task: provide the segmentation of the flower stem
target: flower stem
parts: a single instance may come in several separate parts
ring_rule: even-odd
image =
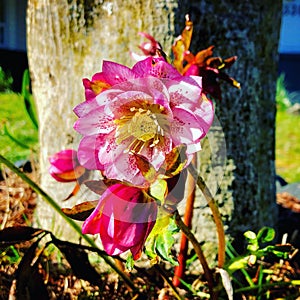
[[[186,266],[187,255],[188,249],[188,240],[185,234],[182,234],[180,244],[180,248],[177,260],[178,260],[179,265],[175,267],[173,281],[174,286],[178,287],[181,283],[180,279],[183,279],[184,274]],[[189,174],[188,173],[187,182],[187,195],[186,205],[183,222],[184,222],[186,226],[190,229],[192,225],[192,221],[194,205],[195,197],[195,186],[193,177]],[[192,162],[195,166],[196,164],[196,156],[194,156]]]
[[[71,219],[64,214],[59,206],[56,201],[52,198],[33,181],[23,172],[16,167],[11,162],[1,155],[0,156],[0,163],[4,163],[8,168],[16,174],[34,190],[38,194],[66,221],[79,235],[83,239],[94,248],[98,248],[95,242],[89,236],[82,234],[80,226]],[[116,272],[133,291],[136,291],[136,288],[134,284],[127,275],[120,270],[107,255],[100,255],[106,263]]]
[[[220,212],[219,211],[218,206],[210,191],[202,177],[200,176],[195,168],[191,163],[188,167],[188,170],[195,180],[198,186],[202,192],[211,210],[215,224],[217,229],[218,241],[218,268],[222,268],[225,262],[225,250],[226,246],[225,241],[225,235],[224,228]]]
[[[215,300],[216,298],[217,300],[216,295],[214,292],[214,282],[212,270],[209,267],[203,252],[201,248],[201,246],[189,228],[185,225],[180,216],[177,210],[174,213],[175,220],[177,225],[180,229],[185,234],[188,239],[192,244],[204,271],[204,274],[208,283],[209,291],[210,291],[211,299]]]
[[[172,282],[165,273],[163,269],[157,264],[155,264],[154,267],[158,272],[159,274],[170,288],[172,291],[174,295],[177,299],[178,300],[183,300],[183,299],[179,294]]]

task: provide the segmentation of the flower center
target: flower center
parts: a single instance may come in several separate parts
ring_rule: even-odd
[[[116,137],[116,141],[118,144],[130,137],[134,137],[134,139],[129,146],[127,150],[131,152],[137,153],[141,151],[145,145],[153,147],[163,141],[164,132],[167,128],[167,120],[166,115],[161,113],[164,109],[162,106],[153,104],[148,107],[139,107],[133,106],[126,110],[128,111],[118,120],[114,120],[117,125]]]
[[[160,128],[156,115],[150,112],[150,110],[145,111],[141,109],[140,110],[136,112],[134,116],[132,118],[130,124],[130,129],[132,136],[133,136],[137,139],[144,142],[148,141],[154,138],[159,132],[162,136],[163,134],[162,129]]]

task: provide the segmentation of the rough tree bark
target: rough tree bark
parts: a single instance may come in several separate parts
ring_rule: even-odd
[[[192,48],[195,50],[215,45],[215,54],[219,55],[224,58],[234,55],[238,55],[238,60],[228,72],[241,83],[241,90],[237,91],[225,84],[222,86],[223,98],[222,102],[216,102],[216,115],[221,125],[214,127],[211,133],[210,143],[217,146],[212,155],[207,151],[201,151],[200,156],[200,161],[211,160],[212,165],[208,168],[205,164],[200,167],[202,174],[208,181],[216,195],[227,229],[227,233],[236,238],[237,243],[243,232],[250,229],[257,232],[262,226],[276,226],[277,214],[277,209],[275,201],[275,169],[274,165],[275,157],[274,153],[275,143],[275,115],[276,111],[275,98],[278,56],[278,45],[281,15],[281,1],[234,1],[225,0],[221,1],[181,1],[178,10],[180,14],[189,12],[196,26]],[[207,217],[208,211],[201,199],[193,222],[199,237],[203,240],[207,241],[208,247],[215,247],[215,241],[210,232],[213,225]],[[220,182],[218,191],[216,193],[216,181]],[[224,133],[226,149],[222,143]],[[226,162],[221,158],[226,155]],[[210,147],[208,142],[205,147]]]
[[[166,50],[170,49],[174,37],[180,33],[184,26],[184,14],[189,13],[195,25],[192,47],[194,53],[212,44],[216,46],[215,54],[225,58],[234,55],[239,57],[237,62],[230,70],[230,74],[240,81],[243,88],[239,91],[223,85],[223,101],[216,103],[216,114],[221,126],[215,126],[204,148],[210,148],[215,144],[219,146],[211,152],[203,151],[200,156],[201,170],[203,175],[210,183],[220,205],[230,235],[237,236],[247,229],[257,230],[264,225],[274,225],[276,218],[274,174],[274,131],[275,109],[275,88],[277,73],[277,46],[279,35],[281,8],[281,0],[253,1],[195,1],[139,0],[127,1],[115,0],[109,1],[87,0],[28,0],[27,32],[28,54],[33,93],[37,104],[40,121],[41,169],[41,183],[45,190],[58,200],[64,198],[70,191],[52,180],[47,172],[49,155],[67,147],[76,147],[78,138],[72,128],[75,117],[71,109],[84,99],[81,78],[88,77],[99,70],[103,59],[109,59],[131,66],[133,62],[129,56],[129,50],[135,50],[141,39],[136,35],[140,31],[146,31],[160,41]],[[204,203],[200,198],[194,222],[199,237],[214,244],[215,238],[210,235],[212,224]],[[37,215],[43,227],[51,228],[53,213],[51,209],[41,203]],[[213,161],[213,167],[207,167],[206,159]],[[61,224],[56,219],[55,226]]]

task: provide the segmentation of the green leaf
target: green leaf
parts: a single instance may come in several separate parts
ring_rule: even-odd
[[[150,195],[157,199],[158,200],[162,202],[160,203],[164,203],[167,191],[167,184],[166,180],[161,179],[157,179],[152,185],[151,183],[150,190]]]
[[[249,244],[247,247],[248,250],[252,253],[257,253],[255,252],[259,250],[259,248],[258,244]]]
[[[249,256],[244,257],[244,256],[242,257],[235,258],[231,260],[230,260],[228,264],[227,265],[226,270],[231,273],[235,272],[235,271],[243,269],[247,266],[248,262]]]
[[[165,230],[158,235],[157,234],[156,241],[156,250],[159,255],[165,260],[169,262],[174,266],[178,266],[178,262],[175,260],[171,254],[171,250],[175,242],[175,238],[173,236],[177,231],[178,233],[178,229],[173,219],[171,219],[169,225],[166,230]]]
[[[250,241],[253,241],[257,239],[257,238],[255,233],[251,231],[246,231],[244,234],[245,238]]]
[[[287,259],[289,258],[289,255],[292,250],[292,245],[288,244],[284,245],[274,245],[276,246],[270,245],[258,251],[257,252],[257,256],[261,257],[264,256],[269,253],[273,253],[275,255],[280,258]]]
[[[126,260],[126,264],[125,265],[126,269],[130,271],[133,270],[134,265],[134,261],[133,256],[131,253],[127,256]]]
[[[4,134],[14,142],[21,147],[25,149],[31,149],[31,147],[25,144],[12,135],[8,130],[8,129],[6,125],[6,123],[4,123]]]
[[[153,235],[154,236],[149,237],[151,236],[148,237],[145,245],[145,251],[144,251],[146,255],[147,255],[150,260],[151,265],[157,264],[159,262],[159,258],[155,250],[155,236]]]
[[[264,227],[260,229],[257,235],[257,237],[258,243],[262,243],[271,242],[275,237],[275,230],[272,228],[268,227]]]
[[[245,238],[248,240],[249,245],[247,247],[248,250],[252,252],[254,252],[258,250],[259,248],[259,246],[256,234],[255,233],[251,231],[248,231],[244,233]]]
[[[175,240],[173,236],[173,233],[167,230],[167,231],[162,234],[157,236],[156,241],[156,249],[159,255],[165,260],[171,263],[172,265],[177,266],[179,265],[177,261],[176,262],[171,254],[171,250],[175,242]]]
[[[23,74],[22,85],[22,89],[21,94],[23,97],[25,106],[27,113],[35,128],[38,129],[38,124],[35,105],[32,95],[30,93],[30,78],[29,71],[30,70],[26,69]]]
[[[174,265],[178,265],[177,261],[175,261],[171,254],[171,250],[175,242],[173,235],[179,231],[173,219],[171,219],[170,215],[162,210],[158,210],[158,217],[155,225],[149,236],[146,241],[145,252],[151,260],[153,264],[158,262],[158,256],[169,262]]]
[[[158,211],[157,218],[156,222],[147,240],[153,239],[154,238],[158,235],[167,230],[168,225],[169,227],[170,221],[170,216],[164,210],[160,209]]]

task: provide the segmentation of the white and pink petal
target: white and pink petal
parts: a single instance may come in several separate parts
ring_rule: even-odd
[[[170,125],[171,126],[170,130],[173,142],[175,146],[182,144],[188,145],[194,143],[198,143],[200,138],[203,133],[203,131],[195,115],[191,112],[182,108],[173,108],[173,119]]]
[[[79,145],[77,155],[79,161],[81,165],[88,169],[93,170],[103,170],[104,166],[100,163],[99,158],[99,149],[101,149],[104,143],[106,135],[93,135],[91,136],[86,136],[82,138]]]
[[[108,115],[104,113],[104,107],[97,107],[96,109],[92,110],[76,121],[74,125],[74,129],[81,134],[85,135],[89,135],[100,134],[100,133],[105,134],[109,133],[114,130],[116,126],[114,122],[113,117]]]
[[[129,68],[123,65],[114,62],[108,61],[103,61],[102,70],[106,77],[106,81],[111,85],[115,85],[119,83],[127,81],[136,77],[135,73]]]

